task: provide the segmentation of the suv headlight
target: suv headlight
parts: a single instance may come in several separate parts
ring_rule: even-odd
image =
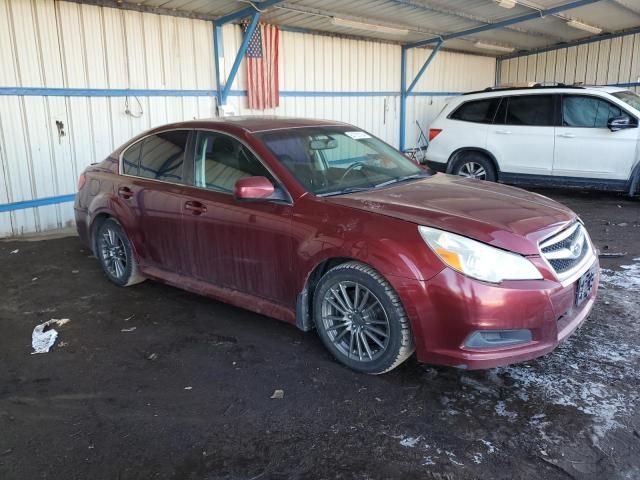
[[[543,278],[538,269],[527,259],[520,255],[502,250],[468,238],[438,229],[423,226],[419,226],[419,232],[427,244],[446,265],[470,277],[487,282],[498,283],[504,280],[530,280]]]

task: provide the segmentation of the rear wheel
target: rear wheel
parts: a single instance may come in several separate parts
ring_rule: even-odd
[[[108,278],[114,283],[120,286],[130,286],[146,280],[139,272],[131,244],[119,223],[113,219],[106,219],[99,227],[97,231],[96,244],[97,253],[104,271]]]
[[[491,160],[481,153],[473,152],[466,153],[463,153],[455,162],[452,169],[453,174],[469,178],[479,179],[477,180],[496,181],[497,179],[496,170]]]
[[[314,318],[319,335],[330,352],[342,363],[357,371],[372,374],[380,374],[391,370],[406,360],[414,352],[414,344],[408,319],[397,295],[391,286],[377,271],[359,262],[349,262],[331,269],[320,281],[314,295]]]

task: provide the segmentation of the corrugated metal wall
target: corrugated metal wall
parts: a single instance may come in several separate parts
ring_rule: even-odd
[[[495,79],[496,60],[494,58],[441,51],[436,56],[425,73],[416,85],[413,92],[417,95],[407,97],[407,108],[406,146],[411,147],[416,145],[419,132],[415,123],[415,119],[419,121],[423,129],[427,128],[444,107],[450,98],[457,93],[482,89],[494,85]],[[419,48],[408,50],[407,55],[407,73],[408,83],[412,82],[415,76],[432,50]],[[427,91],[430,95],[420,95]]]
[[[153,89],[213,89],[213,39],[209,22],[62,2],[35,0],[0,0],[0,86],[18,87],[115,89],[128,88]],[[214,115],[214,97],[108,97],[20,96],[0,96],[0,150],[3,178],[0,182],[0,204],[67,195],[75,192],[78,175],[89,164],[105,157],[118,146],[142,130],[171,121]],[[0,213],[0,236],[62,227],[70,224],[73,218],[72,202]],[[128,107],[135,116],[143,112],[138,118],[125,113]],[[65,135],[59,135],[58,124]]]
[[[172,121],[215,116],[213,44],[213,30],[211,22],[50,0],[0,0],[0,87],[22,87],[76,89],[104,89],[104,92],[48,93],[44,95],[0,95],[0,237],[68,226],[73,218],[71,198],[79,174],[87,164],[103,158],[123,142],[143,130]],[[390,44],[283,31],[280,45],[281,105],[277,110],[261,112],[246,109],[246,97],[236,94],[230,98],[240,114],[273,114],[335,119],[353,123],[397,146],[399,133],[400,46]],[[494,59],[441,51],[408,101],[407,146],[413,146],[418,138],[414,118],[426,126],[445,104],[447,94],[492,85],[496,66]],[[226,79],[242,37],[240,26],[230,25],[223,27],[222,79]],[[419,48],[410,52],[408,79],[412,79],[429,50]],[[67,196],[67,202],[29,208],[15,208],[16,203],[42,200]],[[232,90],[245,90],[245,72],[242,64]],[[136,97],[125,97],[113,89],[142,89],[148,92]],[[175,94],[164,94],[164,90],[176,90]]]
[[[634,34],[588,43],[535,54],[516,57],[500,61],[498,66],[499,78],[499,83],[506,83],[530,81],[547,82],[561,82],[569,84],[576,82],[601,85],[608,84],[617,84],[626,85],[636,91],[640,91],[640,34]]]
[[[286,92],[294,92],[299,95],[282,97],[279,109],[265,110],[264,114],[303,116],[336,120],[354,124],[398,147],[399,141],[399,102],[401,49],[399,45],[283,31],[281,35],[280,47],[282,67],[279,71],[281,89]],[[445,105],[447,99],[458,93],[494,85],[496,60],[488,57],[441,51],[416,86],[407,103],[407,123],[406,146],[411,147],[417,143],[418,130],[415,124],[416,118],[425,129]],[[242,39],[241,29],[233,24],[223,27],[224,61],[221,66],[225,78],[232,65]],[[407,78],[410,83],[430,53],[431,49],[420,48],[407,51]],[[360,92],[363,96],[304,96],[303,91],[320,92]],[[234,104],[240,114],[257,114],[262,113],[246,109],[246,98],[230,98],[229,103]],[[241,68],[232,89],[245,90],[245,71]]]

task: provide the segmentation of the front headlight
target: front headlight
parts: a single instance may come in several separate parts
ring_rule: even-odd
[[[468,276],[481,280],[494,283],[498,283],[504,280],[530,280],[543,278],[538,269],[527,259],[520,255],[502,250],[468,238],[448,232],[424,226],[419,226],[419,231],[422,237],[428,245],[446,265]]]

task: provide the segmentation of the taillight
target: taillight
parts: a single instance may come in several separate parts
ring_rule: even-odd
[[[438,136],[442,131],[442,129],[429,129],[428,139],[429,141],[430,142]]]
[[[80,191],[84,186],[86,182],[86,176],[83,174],[81,174],[78,180],[78,191]]]

